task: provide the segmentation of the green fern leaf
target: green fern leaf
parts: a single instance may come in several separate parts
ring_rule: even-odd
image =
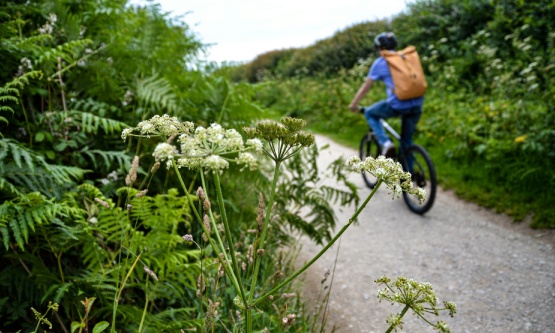
[[[142,102],[144,106],[161,110],[166,110],[171,113],[177,111],[177,98],[170,83],[165,78],[154,75],[143,79],[138,79],[136,82],[136,98]]]

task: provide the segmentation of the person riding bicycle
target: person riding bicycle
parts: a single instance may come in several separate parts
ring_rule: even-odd
[[[364,109],[364,115],[368,124],[374,133],[381,148],[380,153],[387,157],[394,157],[395,153],[395,147],[393,143],[389,138],[380,122],[380,118],[386,119],[393,117],[402,116],[401,144],[405,147],[412,146],[412,137],[422,113],[422,106],[424,101],[424,97],[420,97],[406,100],[399,100],[393,91],[394,87],[393,80],[386,60],[381,56],[374,61],[364,82],[360,87],[348,108],[354,112],[359,112],[359,103],[369,91],[375,81],[381,81],[385,83],[386,87],[387,99],[378,102]],[[396,38],[393,32],[384,32],[377,35],[374,40],[374,45],[377,51],[384,50],[395,51],[398,43]]]

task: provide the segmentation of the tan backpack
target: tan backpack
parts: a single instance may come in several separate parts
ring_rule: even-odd
[[[403,50],[395,52],[395,51],[382,50],[381,54],[387,62],[391,73],[394,84],[394,94],[401,100],[405,100],[424,96],[427,88],[427,84],[419,57],[415,47],[413,46],[409,46]]]

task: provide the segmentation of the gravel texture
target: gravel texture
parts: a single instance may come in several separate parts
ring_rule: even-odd
[[[385,188],[380,188],[359,218],[359,223],[351,226],[331,249],[302,275],[304,280],[303,297],[314,306],[322,286],[333,282],[329,307],[328,333],[334,325],[337,332],[385,332],[388,326],[385,321],[390,314],[400,312],[400,307],[379,301],[377,297],[378,286],[373,282],[383,274],[393,279],[401,275],[423,282],[430,282],[441,302],[451,300],[458,305],[454,319],[445,314],[439,318],[431,317],[434,322],[440,319],[446,321],[453,332],[555,332],[555,230],[531,230],[525,222],[516,224],[508,217],[460,200],[449,191],[439,190],[434,207],[424,216],[411,213],[402,199],[392,200]],[[318,147],[330,146],[321,151],[319,163],[323,166],[342,155],[346,158],[358,152],[339,145],[324,136],[316,136]],[[436,332],[433,328],[414,316],[406,314],[403,332]],[[302,248],[298,261],[299,265],[311,259],[321,248],[303,237],[300,242]],[[336,212],[339,219],[338,231],[354,211],[354,207],[337,207]],[[359,174],[352,174],[350,179],[359,187],[361,199],[370,193]],[[330,275],[325,283],[321,284],[325,271],[332,268],[337,255],[335,274]]]

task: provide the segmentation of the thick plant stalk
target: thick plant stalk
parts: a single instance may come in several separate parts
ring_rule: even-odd
[[[356,219],[360,213],[366,206],[382,183],[383,181],[380,179],[374,188],[363,203],[355,212],[349,220],[334,237],[324,248],[307,263],[301,268],[277,286],[250,304],[251,306],[255,306],[262,301],[275,292],[279,290],[290,282],[307,269],[323,255],[341,236]]]

